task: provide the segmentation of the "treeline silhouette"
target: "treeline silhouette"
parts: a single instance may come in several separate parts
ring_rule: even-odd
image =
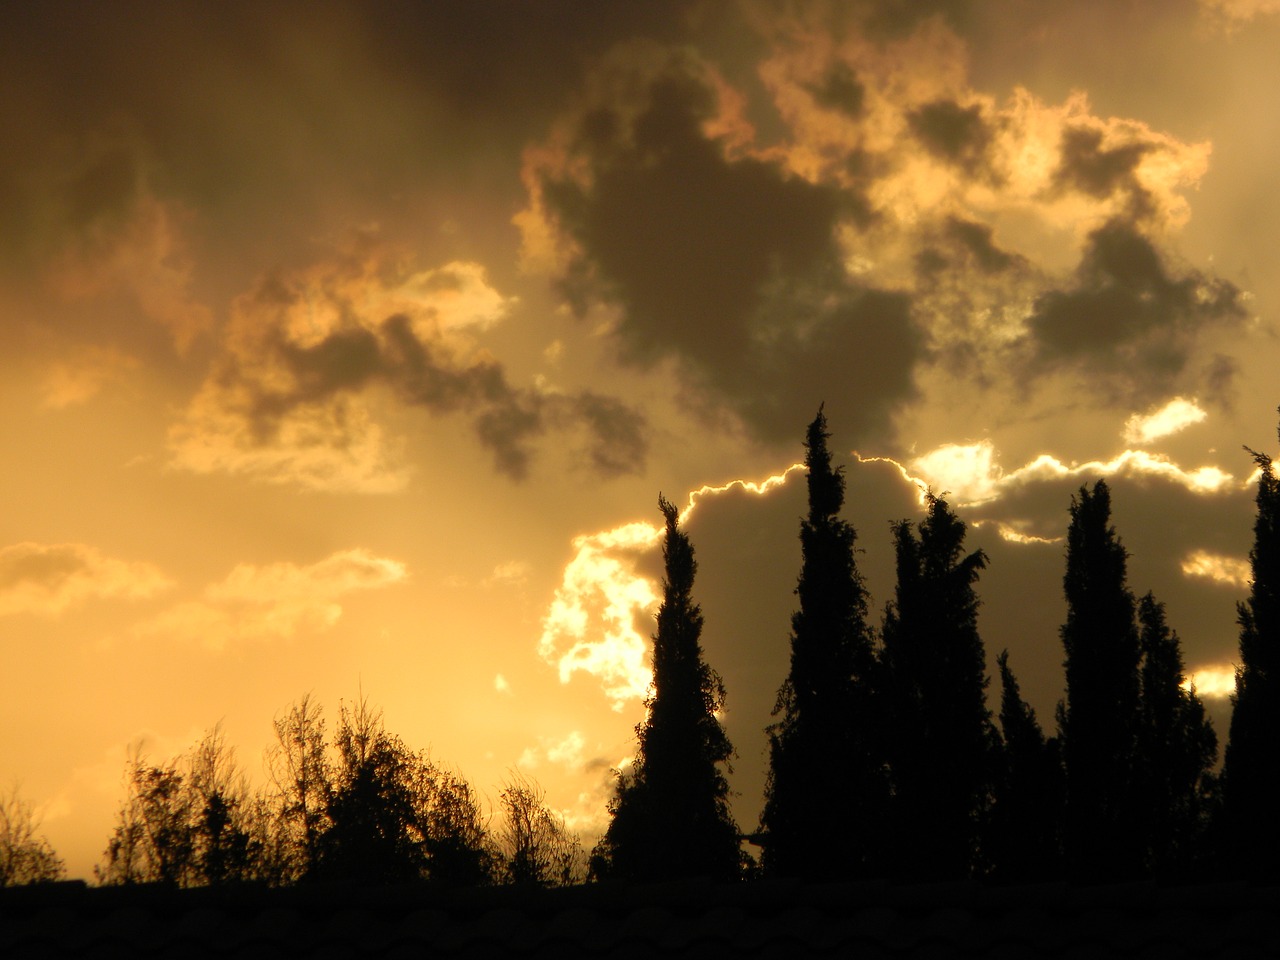
[[[126,794],[96,878],[103,884],[157,883],[174,885],[420,882],[445,887],[508,883],[540,887],[603,879],[632,881],[790,877],[813,881],[864,879],[1111,882],[1133,880],[1275,879],[1280,857],[1280,489],[1270,457],[1249,450],[1259,468],[1250,596],[1239,605],[1240,663],[1224,766],[1215,774],[1219,743],[1200,700],[1186,682],[1178,637],[1152,594],[1137,598],[1127,585],[1126,552],[1110,520],[1112,495],[1104,479],[1081,487],[1071,501],[1063,585],[1068,615],[1060,628],[1067,687],[1049,736],[1021,693],[1006,650],[998,656],[999,710],[991,712],[976,587],[988,557],[964,547],[966,528],[942,496],[928,492],[924,518],[893,524],[897,582],[878,627],[871,623],[867,591],[856,566],[854,528],[840,517],[845,495],[844,467],[833,465],[822,407],[805,435],[809,511],[800,524],[802,559],[790,636],[790,663],[767,731],[769,770],[759,828],[745,834],[731,816],[728,779],[733,749],[719,719],[726,688],[701,651],[702,612],[692,597],[697,561],[674,504],[658,497],[665,523],[663,596],[654,637],[653,680],[633,762],[617,772],[608,828],[589,856],[535,783],[517,775],[501,788],[496,826],[466,780],[403,744],[364,699],[342,706],[331,739],[320,707],[305,696],[276,721],[267,786],[252,791],[217,727],[184,757],[158,766],[135,756],[126,769]],[[15,796],[0,806],[0,885],[54,879],[62,867]]]

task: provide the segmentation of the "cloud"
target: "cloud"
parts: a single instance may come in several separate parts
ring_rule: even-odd
[[[1188,268],[1178,276],[1168,270],[1153,242],[1132,225],[1114,219],[1090,234],[1072,287],[1047,291],[1039,296],[1028,324],[1038,362],[1029,372],[1061,363],[1073,364],[1085,378],[1119,394],[1144,398],[1203,374],[1199,369],[1188,370],[1198,337],[1209,328],[1239,326],[1246,317],[1241,291],[1228,282]]]
[[[787,169],[782,159],[756,147],[735,106],[740,100],[713,68],[692,54],[635,45],[617,53],[601,71],[588,101],[563,119],[546,142],[526,152],[524,175],[531,201],[515,220],[522,230],[526,265],[549,272],[566,300],[582,312],[598,302],[619,308],[612,331],[622,362],[644,368],[672,359],[687,382],[737,413],[750,427],[773,440],[792,434],[799,410],[811,408],[815,392],[853,385],[858,401],[847,404],[867,431],[883,431],[889,412],[915,393],[909,372],[921,346],[904,297],[861,284],[843,270],[837,230],[850,203],[836,185],[811,182]],[[804,385],[793,382],[796,368],[808,371]],[[858,344],[877,343],[874,361]]]
[[[354,592],[390,587],[406,581],[408,573],[404,563],[357,548],[334,553],[321,561],[305,566],[284,562],[265,565],[240,564],[223,580],[206,587],[200,599],[178,604],[136,628],[134,635],[202,645],[217,652],[236,642],[285,640],[305,630],[327,630],[337,623],[344,611],[338,599]]]
[[[1125,423],[1123,437],[1126,443],[1144,445],[1181,431],[1187,427],[1204,421],[1209,415],[1193,401],[1189,401],[1181,397],[1176,397],[1163,406],[1145,415],[1135,414]]]
[[[109,557],[90,546],[76,543],[46,544],[23,542],[0,549],[0,615],[23,613],[57,615],[90,599],[145,599],[169,587],[172,582],[152,564],[125,561]]]
[[[90,347],[81,348],[68,358],[53,362],[46,371],[41,387],[43,406],[53,409],[63,409],[88,402],[107,386],[121,383],[140,365],[137,358],[112,347]]]
[[[183,229],[190,216],[178,202],[162,198],[151,187],[146,167],[135,149],[119,142],[91,145],[84,158],[46,201],[62,217],[56,248],[47,265],[47,278],[52,287],[67,300],[93,302],[116,293],[130,296],[144,316],[168,329],[179,352],[185,352],[194,339],[212,328],[212,313],[191,295],[194,265],[188,253]]]
[[[891,436],[894,415],[921,399],[924,371],[935,368],[983,388],[1004,387],[1003,396],[1054,393],[1071,377],[1098,406],[1130,405],[1181,390],[1221,403],[1230,397],[1232,358],[1199,359],[1200,347],[1213,332],[1238,329],[1245,318],[1242,292],[1219,278],[1177,262],[1171,241],[1190,216],[1187,195],[1207,173],[1211,143],[1182,141],[1134,118],[1098,116],[1082,91],[1053,104],[1020,87],[1002,101],[972,85],[967,43],[940,18],[912,18],[891,30],[868,29],[875,11],[817,5],[801,8],[759,7],[749,21],[767,50],[757,67],[764,94],[690,48],[637,43],[615,48],[588,77],[579,98],[523,157],[528,206],[517,216],[525,266],[549,276],[563,300],[584,316],[601,307],[621,362],[646,369],[670,360],[694,398],[734,412],[755,435],[774,441],[788,437],[818,397],[855,411],[854,435],[875,443]],[[1081,243],[1076,269],[1064,275],[1061,255]]]
[[[497,469],[518,480],[528,472],[534,442],[550,429],[584,432],[590,455],[587,460],[601,476],[640,470],[648,448],[644,417],[618,400],[589,392],[562,394],[512,386],[502,365],[479,344],[477,337],[507,315],[516,302],[493,288],[479,263],[456,261],[418,272],[366,235],[344,253],[300,271],[264,277],[252,291],[237,298],[216,365],[168,437],[173,466],[198,472],[223,471],[312,488],[376,493],[402,488],[407,481],[402,438],[386,436],[378,406],[390,402],[421,408],[434,415],[471,415],[478,440],[491,450]]]
[[[1236,665],[1232,663],[1204,665],[1190,670],[1183,687],[1194,690],[1201,699],[1216,700],[1227,700],[1236,693]]]
[[[1280,13],[1280,0],[1199,0],[1200,8],[1205,15],[1218,22],[1227,30],[1235,30],[1256,19]]]
[[[1239,491],[1243,486],[1234,476],[1212,465],[1187,470],[1165,456],[1138,450],[1126,450],[1109,460],[1092,460],[1081,463],[1065,463],[1050,454],[1042,454],[1026,464],[1007,472],[998,464],[998,454],[992,441],[985,440],[970,444],[946,444],[901,464],[894,463],[905,478],[917,484],[921,490],[930,488],[939,493],[948,493],[959,505],[976,505],[997,499],[1012,489],[1033,483],[1057,480],[1068,477],[1108,476],[1117,475],[1160,478],[1194,493],[1204,495]],[[864,462],[889,458],[860,458]]]
[[[661,543],[662,526],[639,520],[594,534],[577,536],[573,541],[574,556],[568,563],[543,619],[538,654],[558,668],[561,683],[567,683],[577,671],[596,677],[615,710],[621,710],[630,701],[645,698],[652,680],[647,625],[657,611],[662,586],[644,567]],[[679,520],[685,524],[704,501],[732,492],[763,496],[783,486],[803,465],[795,463],[782,472],[757,481],[738,479],[717,485],[704,485],[690,493]]]
[[[1233,557],[1202,550],[1196,550],[1186,555],[1181,564],[1181,570],[1186,576],[1206,579],[1214,583],[1246,590],[1251,584],[1253,577],[1251,562],[1246,558]]]

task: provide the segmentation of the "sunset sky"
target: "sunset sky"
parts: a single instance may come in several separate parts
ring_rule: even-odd
[[[991,560],[978,585],[989,663],[1004,648],[1047,729],[1062,691],[1063,541],[1072,491],[1107,475],[1133,590],[1162,599],[1224,742],[1253,514],[1250,447],[1276,453],[1280,195],[1280,3],[1275,0],[872,2],[461,0],[435,3],[4,3],[0,18],[0,788],[19,787],[74,876],[89,876],[107,841],[130,748],[164,761],[219,723],[254,780],[276,716],[309,692],[336,722],[339,700],[368,695],[396,734],[467,776],[490,799],[517,769],[535,777],[579,830],[599,830],[612,768],[633,751],[660,575],[658,493],[689,505],[707,658],[725,679],[739,822],[753,828],[761,803],[766,725],[786,666],[804,499],[801,438],[824,401],[877,624],[893,586],[890,520],[920,517],[920,484],[946,494]]]

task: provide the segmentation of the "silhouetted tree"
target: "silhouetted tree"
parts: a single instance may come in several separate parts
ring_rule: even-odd
[[[99,881],[105,884],[156,882],[177,886],[191,884],[193,877],[194,838],[191,822],[191,796],[175,763],[164,766],[145,765],[139,756],[131,758],[126,771],[126,799],[120,810],[101,866],[94,869]]]
[[[580,882],[585,878],[585,856],[578,836],[569,830],[563,817],[553,811],[547,806],[543,789],[533,781],[518,774],[512,781],[503,786],[499,796],[503,819],[497,839],[502,856],[504,880],[509,883],[527,886],[565,886]]]
[[[484,885],[493,879],[495,857],[486,829],[486,820],[478,797],[468,781],[458,774],[448,771],[422,755],[416,755],[413,763],[412,798],[416,827],[425,849],[428,880],[438,885],[452,887]]]
[[[887,784],[878,748],[871,680],[874,663],[872,636],[866,624],[867,596],[854,561],[855,529],[837,516],[845,500],[842,468],[832,468],[825,417],[821,408],[806,433],[809,516],[801,521],[802,566],[797,585],[798,609],[792,616],[790,671],[780,689],[773,715],[779,718],[769,727],[770,765],[761,824],[764,870],[767,874],[821,879],[865,875],[878,869],[876,849],[883,824]]]
[[[739,875],[741,858],[737,828],[729,811],[727,782],[724,772],[733,750],[717,716],[725,700],[721,679],[703,660],[700,638],[703,617],[691,594],[696,568],[693,549],[686,535],[679,529],[677,508],[660,495],[658,503],[666,522],[663,598],[658,614],[653,653],[653,692],[646,702],[648,717],[636,727],[640,746],[633,766],[618,778],[615,796],[610,804],[611,823],[593,855],[594,874],[634,880],[652,880],[700,876],[728,879]]]
[[[327,804],[328,828],[320,839],[316,872],[322,879],[359,884],[392,883],[421,878],[425,873],[426,853],[417,833],[412,791],[412,756],[402,742],[384,729],[381,712],[374,713],[363,696],[353,708],[342,703],[335,739],[338,759]]]
[[[886,606],[883,629],[882,676],[885,716],[884,737],[892,787],[891,820],[895,824],[892,854],[894,868],[908,876],[924,878],[963,877],[977,866],[979,834],[989,808],[996,746],[995,733],[986,704],[985,652],[977,624],[978,599],[973,587],[987,561],[983,551],[963,554],[966,526],[932,491],[927,495],[928,515],[920,522],[918,537],[908,520],[894,524],[897,575],[896,598]]]
[[[338,755],[326,808],[328,826],[319,838],[314,875],[325,881],[358,884],[388,884],[424,879],[450,887],[487,883],[491,869],[491,856],[477,799],[467,781],[437,766],[385,729],[381,712],[374,712],[363,697],[355,706],[342,705],[334,742]]]
[[[1139,714],[1139,642],[1134,617],[1134,598],[1126,584],[1126,553],[1110,523],[1110,492],[1104,480],[1099,479],[1092,492],[1084,485],[1072,500],[1064,584],[1068,615],[1060,632],[1066,655],[1067,699],[1060,712],[1067,783],[1065,845],[1069,874],[1078,879],[1112,879],[1134,875],[1142,869],[1142,834],[1137,821],[1134,754]]]
[[[1249,598],[1237,606],[1240,631],[1240,656],[1223,773],[1223,798],[1229,862],[1234,873],[1253,879],[1274,878],[1280,870],[1280,763],[1276,760],[1280,742],[1280,485],[1270,456],[1249,450],[1259,468],[1253,546],[1250,554],[1252,580]]]
[[[126,794],[101,865],[95,867],[95,875],[104,884],[151,882],[184,887],[218,884],[258,877],[260,851],[254,839],[263,833],[255,819],[260,809],[253,801],[217,726],[187,755],[162,765],[146,764],[140,754],[131,758],[126,768]]]
[[[320,706],[305,695],[292,706],[285,717],[277,717],[273,722],[277,743],[267,752],[268,768],[274,789],[275,832],[269,860],[274,864],[273,879],[280,883],[295,882],[307,876],[316,866],[321,837],[329,825],[327,806],[332,789],[323,715]]]
[[[1000,724],[1002,733],[1002,747],[995,788],[994,804],[986,851],[992,878],[1003,883],[1043,880],[1062,875],[1062,823],[1065,795],[1065,780],[1057,738],[1046,739],[1031,706],[1022,699],[1017,679],[1009,665],[1007,649],[997,659],[1001,680]]]
[[[1216,785],[1211,770],[1217,758],[1217,737],[1195,692],[1184,688],[1183,664],[1178,636],[1167,626],[1164,608],[1149,592],[1139,602],[1140,641],[1142,654],[1140,719],[1137,740],[1137,783],[1146,843],[1146,868],[1156,876],[1187,879],[1206,865],[1208,817]]]
[[[256,875],[261,853],[252,821],[256,813],[246,781],[236,766],[233,752],[226,744],[220,726],[215,726],[194,749],[188,764],[188,782],[193,794],[193,856],[196,882],[211,886],[248,879]]]
[[[65,866],[46,838],[38,833],[39,822],[30,804],[21,799],[16,787],[8,795],[0,796],[0,888],[53,881],[65,876]]]

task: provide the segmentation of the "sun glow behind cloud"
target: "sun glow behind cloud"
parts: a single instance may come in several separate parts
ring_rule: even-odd
[[[1126,475],[1157,477],[1179,485],[1194,493],[1207,494],[1225,492],[1238,486],[1234,476],[1216,467],[1206,466],[1188,470],[1163,455],[1139,450],[1126,450],[1110,460],[1093,460],[1082,463],[1065,463],[1051,454],[1041,454],[1023,466],[1007,472],[999,464],[994,444],[989,439],[969,444],[945,444],[904,463],[885,457],[864,457],[854,452],[859,462],[884,462],[895,466],[904,478],[918,486],[922,505],[927,490],[947,495],[960,505],[976,505],[990,502],[1009,490],[1029,483],[1071,477]]]
[[[1202,422],[1207,418],[1207,413],[1194,402],[1180,397],[1176,397],[1160,408],[1146,415],[1135,414],[1126,421],[1123,434],[1125,441],[1130,444],[1143,445],[1178,432],[1189,426]]]
[[[648,657],[649,641],[640,628],[641,618],[655,615],[660,598],[660,584],[637,571],[640,556],[657,547],[663,528],[657,524],[637,520],[599,533],[577,536],[573,542],[575,553],[565,568],[561,582],[544,617],[538,651],[545,660],[557,666],[561,682],[566,684],[578,670],[598,678],[614,709],[621,710],[628,701],[645,698],[653,677]],[[760,481],[737,479],[718,485],[705,485],[690,493],[679,520],[684,524],[702,500],[737,488],[761,497],[785,484],[792,474],[805,468],[800,462]]]
[[[1192,671],[1183,684],[1183,689],[1193,689],[1201,699],[1226,699],[1235,693],[1236,685],[1235,679],[1236,665],[1229,663],[1224,664],[1206,665]]]

